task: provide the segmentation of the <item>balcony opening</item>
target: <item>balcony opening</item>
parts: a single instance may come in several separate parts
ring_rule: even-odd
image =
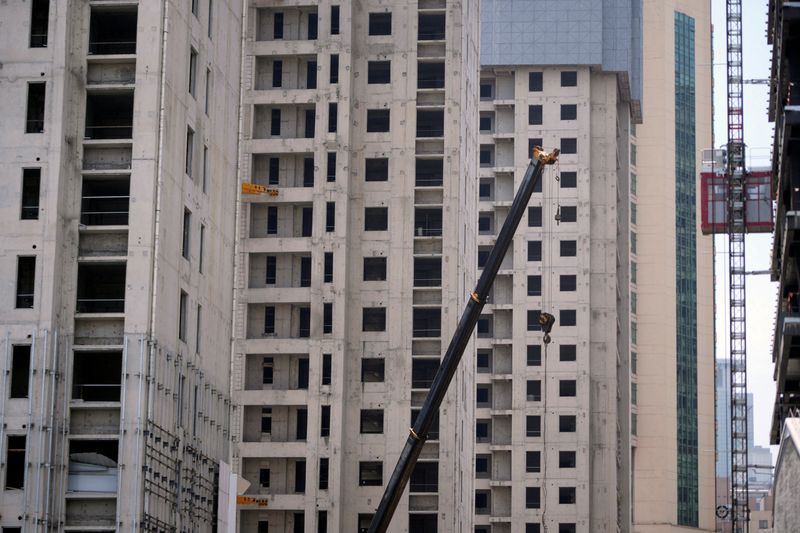
[[[419,14],[418,19],[418,41],[436,41],[445,39],[446,31],[446,19],[445,14]]]
[[[68,492],[94,492],[113,493],[117,492],[118,462],[118,440],[80,440],[74,439],[69,442],[69,455]]]
[[[77,313],[124,313],[125,298],[126,264],[120,264],[79,264],[78,269],[77,307]]]
[[[31,48],[42,48],[47,47],[48,39],[49,17],[49,9],[51,0],[33,0],[31,10],[31,20],[29,46]]]
[[[81,223],[88,226],[101,225],[127,225],[129,212],[129,192],[130,182],[128,177],[123,179],[105,178],[84,178],[82,186]]]
[[[14,345],[12,351],[10,391],[9,398],[13,399],[18,398],[28,398],[29,393],[30,373],[31,345]]]
[[[46,82],[35,82],[33,83],[28,83],[27,106],[26,111],[26,126],[25,133],[44,133],[44,120],[46,89]]]
[[[415,211],[415,235],[419,237],[442,237],[442,208],[417,208]]]
[[[376,383],[380,382],[384,382],[385,363],[383,358],[365,358],[361,360],[361,382],[364,383],[372,382]]]
[[[416,159],[415,185],[418,187],[440,187],[443,183],[443,159]]]
[[[434,441],[439,439],[439,415],[438,411],[435,415],[428,433],[428,440],[434,440]],[[411,409],[411,416],[410,427],[413,427],[417,417],[420,413],[421,409]]]
[[[137,6],[126,6],[118,8],[92,8],[91,12],[89,42],[89,55],[130,54],[134,54],[136,50],[137,26]]]
[[[74,353],[73,372],[72,399],[88,402],[120,402],[122,368],[121,367],[122,356],[121,352],[78,352]]]
[[[444,110],[421,110],[417,109],[417,125],[416,134],[418,138],[436,138],[444,136]]]
[[[429,389],[439,368],[440,364],[438,359],[428,359],[412,358],[412,389]]]
[[[21,196],[21,211],[20,220],[37,220],[39,217],[40,191],[41,181],[41,168],[25,168],[23,174]]]
[[[445,66],[444,62],[418,62],[418,68],[417,89],[436,89],[445,87]]]
[[[25,488],[26,460],[26,435],[8,435],[5,461],[6,469],[5,489],[16,489],[21,490]]]
[[[16,291],[15,308],[20,309],[32,309],[34,306],[35,286],[36,256],[21,256],[17,258],[17,274]]]
[[[441,258],[424,258],[418,257],[414,259],[414,287],[440,287],[442,279],[442,271]]]
[[[433,338],[441,336],[441,308],[415,308],[413,311],[413,337],[418,338]]]
[[[88,93],[86,103],[85,138],[93,140],[132,139],[133,110],[134,106],[134,91],[126,91],[110,94],[100,94]]]
[[[359,462],[359,486],[381,486],[383,481],[382,476],[383,464],[379,461],[371,461],[367,462]]]
[[[410,492],[415,493],[434,493],[438,492],[438,462],[418,462],[413,469],[410,481]],[[437,515],[417,515],[420,516],[431,516],[435,519]],[[411,528],[411,531],[418,531],[418,528]]]

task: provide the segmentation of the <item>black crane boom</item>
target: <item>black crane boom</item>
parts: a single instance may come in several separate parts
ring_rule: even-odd
[[[428,436],[428,432],[444,398],[477,322],[495,278],[525,211],[533,191],[541,177],[545,166],[556,162],[560,151],[556,149],[549,153],[545,152],[539,147],[534,147],[532,159],[494,246],[491,251],[475,289],[472,293],[434,379],[430,390],[412,428],[368,530],[368,533],[385,533]],[[540,318],[546,337],[554,321],[553,316],[543,312]]]

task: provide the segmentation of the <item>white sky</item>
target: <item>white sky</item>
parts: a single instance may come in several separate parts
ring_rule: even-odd
[[[775,391],[773,378],[772,347],[774,330],[777,283],[771,283],[769,275],[747,276],[747,327],[748,387],[754,396],[754,445],[768,446]],[[748,146],[748,166],[768,166],[770,161],[774,125],[767,120],[768,85],[744,85],[744,129],[745,141]],[[745,79],[765,79],[770,77],[771,50],[767,43],[767,1],[743,1],[743,66]],[[725,0],[712,0],[714,32],[714,73],[715,77],[714,112],[715,144],[720,147],[727,140],[726,83]],[[716,250],[717,358],[728,357],[728,306],[727,283],[724,279],[727,274],[727,240],[723,237],[716,237]],[[746,264],[748,270],[768,270],[771,262],[772,234],[748,235],[746,243]]]

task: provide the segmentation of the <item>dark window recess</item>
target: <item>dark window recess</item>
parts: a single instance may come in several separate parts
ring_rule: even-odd
[[[392,18],[392,14],[390,13],[369,13],[368,34],[371,35],[391,35]]]
[[[437,308],[415,308],[413,311],[413,336],[418,338],[437,337],[441,337],[441,309]]]
[[[577,252],[577,244],[575,240],[561,240],[560,243],[560,257],[575,257]]]
[[[268,185],[279,185],[280,165],[280,159],[276,157],[270,157],[269,160]]]
[[[358,516],[358,533],[367,533],[369,527],[373,518],[373,514],[364,514],[360,513]]]
[[[361,360],[361,382],[384,382],[385,364],[383,358],[365,358]]]
[[[20,309],[33,308],[34,304],[36,256],[21,256],[17,258],[17,268],[16,291],[15,308]]]
[[[332,354],[328,353],[322,353],[322,366],[321,385],[330,385],[332,380]]]
[[[479,338],[487,338],[492,336],[492,328],[493,324],[491,316],[482,315],[477,321],[476,330]]]
[[[475,469],[476,477],[481,478],[488,478],[490,473],[490,456],[486,455],[476,455],[475,460]]]
[[[559,397],[576,397],[576,380],[559,380]]]
[[[329,283],[333,281],[333,271],[334,267],[333,258],[333,252],[324,252],[324,268],[323,283]]]
[[[541,471],[541,451],[526,451],[526,472],[531,473],[537,473]]]
[[[379,409],[362,409],[360,413],[360,433],[365,434],[379,434],[383,433],[383,425],[384,419],[383,414],[383,410]]]
[[[369,331],[386,331],[386,307],[373,307],[371,308],[362,308],[362,331],[368,332]]]
[[[335,231],[335,202],[326,202],[326,232],[331,232]]]
[[[489,386],[485,385],[478,385],[476,389],[476,403],[478,407],[485,406],[489,406],[491,399],[491,390]]]
[[[576,487],[559,487],[559,504],[576,504]]]
[[[293,529],[293,533],[305,533],[305,517],[304,512],[293,512],[293,523],[294,521]]]
[[[529,275],[527,281],[527,292],[528,296],[541,296],[542,292],[542,275]]]
[[[313,138],[315,134],[316,118],[316,114],[314,109],[307,109],[305,111],[304,138]],[[331,110],[334,114],[335,119],[335,110],[328,109],[330,114]],[[334,106],[337,104],[330,104]]]
[[[34,83],[28,83],[27,90],[27,100],[26,123],[25,133],[44,133],[44,127],[45,91],[47,85],[43,82],[38,82]]]
[[[387,84],[391,83],[391,61],[368,61],[368,84]]]
[[[541,491],[540,487],[526,487],[525,492],[525,505],[527,509],[539,509],[541,505]]]
[[[529,72],[529,92],[541,92],[543,89],[543,72]]]
[[[359,486],[382,486],[382,476],[383,466],[381,461],[372,461],[368,462],[359,462]]]
[[[11,373],[11,378],[9,398],[27,398],[29,393],[31,345],[15,345],[12,350]]]
[[[560,310],[559,317],[559,322],[561,326],[576,326],[576,310]]]
[[[307,358],[298,358],[298,390],[307,390],[309,387],[309,372],[310,374],[309,359]]]
[[[418,38],[420,41],[439,40],[445,39],[446,31],[446,19],[445,14],[418,14]]]
[[[181,255],[186,259],[190,258],[191,230],[191,211],[184,209],[182,225],[182,232]]]
[[[415,208],[415,222],[414,220],[415,235],[419,237],[441,237],[443,230],[442,208]]]
[[[415,185],[418,187],[425,187],[442,186],[443,182],[443,159],[417,159],[415,167]]]
[[[384,181],[388,181],[388,176],[389,162],[388,158],[365,158],[365,181],[369,182]]]
[[[339,54],[332,54],[330,57],[330,75],[329,79],[331,84],[337,84],[339,76]]]
[[[8,435],[7,441],[6,458],[6,472],[5,489],[24,489],[25,485],[26,463],[26,435]]]
[[[541,350],[541,345],[527,345],[527,366],[541,366],[542,361]]]
[[[417,109],[417,125],[416,134],[418,138],[440,137],[444,136],[444,110],[421,110]]]
[[[529,105],[528,121],[529,125],[541,125],[543,122],[543,107],[540,105]]]
[[[303,408],[298,408],[297,411],[295,431],[296,439],[302,441],[306,440],[307,436],[307,422],[308,416],[307,409]]]
[[[538,415],[527,415],[526,418],[526,437],[541,437],[541,417]]]
[[[124,313],[126,264],[80,264],[78,270],[77,307],[77,313]]]
[[[363,263],[363,281],[385,281],[387,278],[387,259],[384,257],[365,257]]]
[[[559,451],[559,468],[576,468],[576,451]]]
[[[432,385],[434,377],[440,366],[438,359],[434,359],[412,358],[412,389],[427,389]]]
[[[50,4],[50,0],[33,0],[31,10],[30,38],[29,43],[29,48],[35,48],[46,47],[48,42],[49,10]]]
[[[329,474],[329,458],[324,457],[319,459],[319,471],[318,488],[321,490],[328,490]]]
[[[541,380],[527,380],[526,385],[526,397],[527,401],[541,401]]]
[[[283,65],[282,60],[274,60],[273,62],[272,83],[272,87],[277,88],[282,87],[282,69]]]
[[[329,302],[325,302],[323,305],[323,334],[328,334],[332,333],[333,325],[333,303]]]
[[[493,83],[490,81],[481,81],[479,87],[479,91],[480,99],[484,100],[493,99]]]
[[[338,113],[338,103],[329,103],[328,118],[328,133],[334,133],[337,131]],[[313,138],[313,132],[311,136]]]
[[[441,258],[436,258],[414,257],[414,287],[437,287],[441,286],[442,276],[442,271]]]
[[[257,533],[269,533],[269,522],[265,520],[259,520],[257,523]]]
[[[308,40],[316,40],[318,36],[318,13],[308,13]]]
[[[417,66],[418,70],[417,75],[417,88],[422,89],[445,88],[445,64],[442,62],[418,62]]]
[[[561,206],[559,210],[560,218],[560,222],[564,222],[568,223],[577,221],[577,206]]]
[[[569,362],[576,361],[576,345],[572,344],[565,344],[559,346],[559,360],[563,362]]]
[[[576,533],[577,529],[576,524],[574,523],[559,523],[558,528],[558,532],[556,533]]]
[[[310,237],[312,233],[313,221],[313,207],[303,207],[301,211],[302,222],[301,229],[301,237]]]
[[[490,497],[491,495],[490,491],[484,490],[475,491],[475,506],[476,514],[489,514],[490,508]]]
[[[411,513],[409,516],[409,531],[416,533],[438,533],[438,515],[434,513]]]
[[[122,371],[122,352],[74,352],[73,369],[72,399],[87,402],[120,402]]]
[[[270,486],[271,476],[271,472],[269,468],[261,468],[259,471],[259,483],[261,487],[267,488]]]
[[[577,71],[561,71],[561,87],[572,87],[577,86]]]
[[[306,485],[306,460],[295,460],[295,493],[304,493]]]
[[[541,331],[541,326],[539,322],[539,319],[541,312],[540,310],[527,310],[527,331]]]
[[[338,35],[340,32],[340,6],[336,5],[332,5],[331,8],[330,31],[331,35]]]
[[[542,241],[528,241],[528,245],[527,256],[528,261],[542,261]]]
[[[264,335],[273,335],[275,332],[275,306],[265,306],[264,311]]]
[[[526,523],[525,528],[525,533],[541,533],[540,524],[536,523]]]
[[[476,442],[488,442],[491,438],[491,425],[490,421],[486,420],[476,420],[476,428],[475,432],[476,436]]]
[[[480,116],[479,121],[479,131],[484,132],[490,132],[492,128],[492,117],[487,115],[485,116]]]
[[[270,135],[280,135],[281,127],[281,110],[274,107],[271,111],[271,116]]]
[[[483,248],[484,249],[479,248],[478,253],[478,267],[483,268],[488,260],[490,254],[490,250]]]
[[[275,12],[273,18],[273,39],[283,39],[284,31],[284,14],[280,12]]]
[[[320,437],[329,437],[330,435],[331,410],[331,406],[327,405],[321,406],[320,427]]]
[[[271,433],[272,425],[272,409],[268,407],[263,407],[261,411],[261,433]]]
[[[479,149],[479,161],[480,165],[485,166],[491,166],[493,161],[493,147],[486,145],[481,145]]]
[[[335,182],[336,178],[337,154],[336,152],[327,152],[327,167],[326,178],[327,182]]]
[[[528,209],[528,227],[542,227],[542,206],[529,206]]]
[[[365,207],[364,222],[364,231],[384,231],[388,230],[388,207]]]
[[[126,7],[119,9],[92,8],[91,12],[88,51],[90,55],[111,54],[134,54],[136,50],[137,24],[137,12],[136,7]]]
[[[317,61],[308,61],[306,68],[306,89],[317,89]]]
[[[20,220],[37,220],[39,216],[41,173],[41,169],[37,168],[29,168],[23,169],[21,197],[21,209]]]
[[[410,492],[417,493],[434,493],[438,491],[438,462],[422,461],[424,462],[417,462],[412,472],[410,480]],[[410,528],[411,531],[419,531],[418,529]],[[429,515],[435,518],[437,515]]]
[[[560,184],[561,188],[577,188],[577,172],[561,172],[560,177]]]
[[[561,154],[577,154],[577,138],[561,138],[560,144]]]
[[[303,163],[303,187],[313,187],[314,183],[314,158],[304,158]]]
[[[318,511],[318,524],[317,533],[328,533],[327,520],[327,511]]]
[[[575,292],[577,283],[576,279],[576,275],[560,275],[559,285],[560,291],[565,292]]]
[[[560,415],[559,418],[559,432],[576,432],[576,415]]]
[[[273,235],[277,234],[278,224],[278,210],[277,206],[267,206],[267,229],[266,231],[268,235]]]
[[[560,108],[560,116],[561,120],[577,120],[577,105],[573,104],[562,104]]]
[[[262,384],[273,384],[274,378],[274,365],[272,357],[264,357],[262,364]]]
[[[371,109],[367,111],[367,117],[366,132],[389,132],[390,128],[390,111],[387,109]]]

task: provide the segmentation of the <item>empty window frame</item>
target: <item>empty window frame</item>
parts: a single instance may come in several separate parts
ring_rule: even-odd
[[[186,342],[187,336],[188,310],[188,294],[181,289],[179,300],[179,312],[178,335],[180,340]]]
[[[528,296],[542,296],[542,275],[527,275],[527,292]]]
[[[387,35],[391,35],[392,17],[391,11],[387,13],[369,13],[368,34],[372,36]]]
[[[409,483],[410,492],[415,493],[436,493],[438,490],[438,462],[434,461],[420,461],[414,466]],[[424,533],[430,531],[426,529],[420,529],[410,528],[410,531]],[[426,515],[431,517],[436,518],[436,515]],[[416,515],[419,516],[427,516],[425,515]]]
[[[191,178],[193,174],[194,144],[195,132],[191,127],[187,126],[186,140],[185,153],[185,173]]]
[[[360,412],[360,434],[382,434],[383,432],[384,418],[382,409],[362,409]]]
[[[416,338],[435,338],[441,336],[441,308],[414,308],[412,316],[412,335]]]
[[[359,486],[382,486],[383,463],[379,461],[363,461],[359,463]]]
[[[47,47],[48,39],[49,15],[49,9],[51,0],[33,0],[31,10],[31,16],[29,46],[31,48],[40,48]]]
[[[202,332],[202,313],[203,309],[201,305],[197,304],[196,312],[195,349],[196,354],[201,352]]]
[[[560,143],[561,154],[577,154],[577,138],[561,138]]]
[[[330,84],[337,84],[339,80],[339,54],[331,54],[330,59],[330,65],[329,80]]]
[[[417,75],[417,89],[430,89],[445,88],[445,62],[418,62],[417,66],[418,70]]]
[[[576,468],[576,451],[559,451],[559,468]]]
[[[388,181],[389,167],[389,162],[388,158],[365,158],[365,181],[370,182],[375,182]]]
[[[16,489],[21,490],[25,488],[26,460],[26,435],[8,435],[7,440],[6,459],[5,457],[6,472],[5,489]]]
[[[560,116],[561,120],[577,120],[577,104],[562,104],[560,107]]]
[[[559,380],[559,397],[576,397],[577,387],[576,380]]]
[[[557,533],[576,533],[577,529],[577,527],[575,523],[559,523],[558,525],[558,529]]]
[[[566,172],[561,172],[560,177],[560,185],[562,189],[577,188],[577,172],[571,171]]]
[[[317,61],[309,60],[306,64],[306,89],[317,89]]]
[[[559,283],[559,287],[561,292],[575,292],[576,290],[577,279],[576,275],[560,275]]]
[[[44,133],[44,121],[46,82],[33,82],[27,84],[27,96],[26,119],[25,133]]]
[[[331,5],[330,28],[330,35],[338,35],[340,32],[340,5]]]
[[[439,440],[439,414],[435,413],[428,435],[429,440]],[[420,409],[412,409],[411,412],[410,422],[409,423],[412,428],[420,413]]]
[[[39,216],[41,176],[41,168],[25,168],[22,173],[21,202],[20,220],[37,220]]]
[[[387,84],[391,83],[391,61],[368,61],[368,73],[367,84]]]
[[[539,319],[541,312],[540,310],[527,310],[527,331],[541,331],[541,324],[539,323]]]
[[[338,103],[329,103],[328,116],[328,133],[334,133],[337,131],[338,113]],[[313,134],[310,136],[313,137]]]
[[[561,206],[558,213],[560,216],[560,222],[565,223],[571,223],[577,221],[577,206]]]
[[[209,149],[207,145],[204,145],[203,149],[202,170],[202,183],[201,185],[203,194],[207,192],[207,184],[209,176]]]
[[[333,272],[334,266],[333,259],[334,261],[333,252],[325,252],[323,258],[323,283],[329,283],[333,281]]]
[[[321,385],[330,385],[332,380],[332,353],[322,353],[322,360]]]
[[[198,52],[192,47],[190,47],[189,61],[188,84],[188,91],[194,98],[196,94],[197,74],[197,70]]]
[[[17,263],[16,292],[15,304],[15,308],[20,309],[30,309],[34,308],[36,260],[36,256],[17,256]]]
[[[576,487],[559,487],[559,504],[576,504]]]
[[[577,349],[576,345],[572,344],[563,344],[559,346],[559,360],[562,362],[571,362],[576,361],[576,355]]]
[[[384,257],[365,257],[363,263],[363,281],[385,281],[387,278],[387,259]]]
[[[527,380],[526,385],[526,401],[533,401],[537,402],[542,400],[542,387],[541,380]]]
[[[383,382],[385,373],[385,363],[383,358],[363,358],[361,361],[361,382],[367,383],[368,382]]]
[[[541,350],[541,345],[527,345],[527,358],[526,360],[527,366],[535,366],[533,367],[541,366],[542,361]]]
[[[303,159],[303,187],[313,187],[314,183],[314,175],[315,171],[314,166],[314,158],[307,157]]]
[[[306,138],[313,138],[315,134],[316,118],[316,113],[314,109],[306,109],[305,112],[304,128],[303,137]],[[333,112],[334,125],[335,123],[336,108],[335,107],[332,109],[329,108],[329,117],[331,117],[330,113]]]
[[[335,202],[326,202],[326,224],[325,228],[326,232],[335,232]]]
[[[526,418],[526,437],[541,437],[541,416],[537,415],[527,415]]]
[[[267,210],[266,231],[267,235],[277,235],[278,229],[278,210],[277,206],[268,206]]]
[[[528,261],[542,261],[542,241],[528,241],[527,257]]]
[[[488,490],[475,490],[475,510],[476,514],[489,514],[490,512],[491,492]]]
[[[531,473],[537,473],[541,471],[541,451],[526,451],[526,472]]]
[[[442,262],[441,258],[414,257],[414,287],[437,287],[441,286],[442,274]]]
[[[530,522],[525,524],[525,533],[541,533],[541,525],[538,523],[530,523]]]
[[[574,432],[576,431],[577,420],[575,415],[559,415],[559,432],[565,433]]]
[[[274,59],[272,65],[272,88],[278,88],[282,87],[283,62],[282,60]]]
[[[541,506],[541,491],[540,487],[526,487],[525,492],[525,505],[526,509],[539,509]]]
[[[274,378],[274,359],[271,357],[264,357],[262,361],[262,385],[269,385],[273,384]]]
[[[183,213],[182,230],[181,254],[187,261],[190,257],[191,231],[191,211],[185,208]]]
[[[446,18],[445,14],[424,14],[420,13],[418,16],[418,40],[423,41],[444,40],[446,35]]]
[[[528,227],[542,227],[542,206],[529,206],[528,209]]]
[[[262,434],[270,434],[272,429],[272,407],[262,407],[261,412],[261,421],[260,428]]]
[[[492,132],[492,115],[488,114],[484,115],[482,114],[479,118],[479,131],[483,133],[484,132]]]
[[[479,86],[479,95],[481,100],[490,100],[493,98],[494,90],[494,82],[491,80],[481,80]]]
[[[390,132],[390,109],[368,109],[367,112],[366,131],[370,133],[375,133]]]
[[[14,345],[12,351],[9,394],[9,398],[13,399],[20,398],[27,398],[29,394],[30,375],[31,345]]]
[[[278,108],[273,108],[270,112],[270,135],[276,136],[280,135],[281,129],[281,110]]]
[[[318,488],[321,490],[328,490],[329,474],[329,458],[325,457],[319,458],[319,467]]]
[[[561,71],[561,87],[573,87],[577,86],[577,71]]]
[[[475,428],[476,442],[479,443],[485,443],[491,441],[491,420],[477,420]]]
[[[421,138],[444,137],[444,110],[429,110],[417,109],[417,120],[416,133],[417,137]]]
[[[577,253],[577,244],[575,240],[561,240],[560,243],[560,257],[575,257]]]
[[[336,178],[337,156],[337,152],[327,152],[326,165],[326,182],[335,182]]]
[[[331,413],[331,405],[321,405],[320,426],[320,437],[330,437]]]
[[[420,187],[440,187],[443,183],[443,159],[438,158],[434,159],[417,159],[415,167],[415,186]]]
[[[575,326],[577,317],[576,310],[572,309],[562,309],[559,313],[559,324],[562,326]]]
[[[529,92],[541,92],[543,89],[543,72],[529,72]]]
[[[362,331],[368,332],[371,331],[373,332],[386,331],[386,307],[367,307],[362,309]]]
[[[541,125],[543,122],[543,105],[529,105],[528,114],[528,125]]]
[[[307,34],[308,40],[316,40],[318,36],[318,15],[316,12],[308,13],[308,30]]]
[[[205,233],[206,227],[202,223],[200,226],[199,238],[198,261],[198,269],[199,273],[203,273],[204,267],[204,263]]]
[[[486,479],[490,477],[491,471],[491,455],[487,454],[477,454],[475,458],[475,477],[481,479]]]
[[[323,302],[323,334],[328,334],[332,333],[333,325],[333,302]]]
[[[388,207],[366,207],[364,217],[364,231],[384,231],[388,230]]]
[[[271,472],[269,468],[259,468],[259,483],[260,487],[265,488],[269,488],[271,480]]]
[[[489,407],[491,403],[491,389],[490,385],[476,385],[476,407]]]
[[[527,157],[532,157],[534,147],[543,147],[543,138],[528,138],[528,148]],[[543,180],[539,180],[540,184]],[[536,192],[541,192],[539,191],[533,191]]]

